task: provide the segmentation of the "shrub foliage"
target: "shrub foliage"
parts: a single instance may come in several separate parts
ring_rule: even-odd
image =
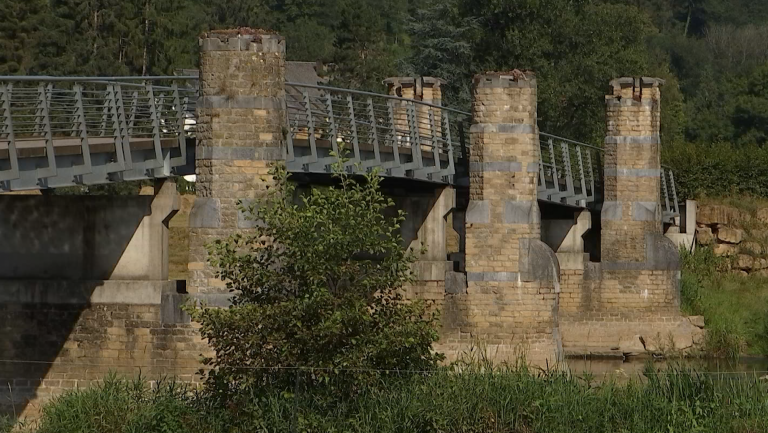
[[[245,390],[251,391],[274,386],[284,389],[331,384],[346,391],[355,391],[377,380],[382,370],[417,371],[432,369],[443,357],[431,351],[431,344],[437,339],[436,316],[423,301],[403,302],[402,287],[412,281],[411,266],[418,254],[404,247],[399,228],[405,217],[402,211],[388,218],[393,202],[380,191],[380,177],[374,172],[358,180],[343,173],[343,160],[334,166],[336,185],[300,194],[282,166],[275,166],[271,172],[275,182],[266,199],[247,205],[241,204],[241,210],[257,223],[250,234],[237,234],[209,245],[212,264],[219,268],[219,275],[234,292],[233,305],[229,309],[199,308],[192,313],[201,324],[201,335],[208,340],[217,355],[204,361],[213,368],[207,376],[208,388],[223,397]],[[337,374],[344,370],[343,381]]]

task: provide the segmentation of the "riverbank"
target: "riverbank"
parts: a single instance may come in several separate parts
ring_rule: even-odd
[[[682,253],[683,265],[681,288],[681,307],[685,315],[704,315],[707,332],[703,355],[709,357],[735,358],[741,355],[758,356],[768,354],[768,277],[756,274],[744,275],[726,270],[728,258],[715,255],[710,247],[700,247],[692,254]]]

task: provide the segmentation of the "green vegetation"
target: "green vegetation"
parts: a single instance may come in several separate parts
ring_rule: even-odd
[[[446,79],[445,100],[448,105],[469,109],[471,75],[485,70],[534,69],[539,77],[539,123],[543,131],[595,143],[602,142],[604,130],[604,96],[609,79],[624,75],[654,75],[668,80],[663,90],[662,117],[663,159],[677,171],[682,198],[692,198],[699,194],[722,196],[734,191],[767,196],[768,173],[761,171],[766,158],[762,147],[768,140],[768,3],[758,0],[495,0],[480,2],[473,0],[238,0],[218,2],[199,0],[33,0],[0,3],[0,74],[95,75],[161,75],[197,66],[197,36],[209,28],[247,26],[275,29],[287,38],[288,60],[319,61],[327,65],[321,72],[339,86],[381,91],[383,77],[402,74],[432,75]]]
[[[333,177],[338,183],[330,187],[316,188],[300,196],[294,183],[288,181],[284,165],[275,165],[271,171],[275,183],[265,198],[241,208],[256,223],[252,233],[233,235],[208,246],[211,262],[221,278],[235,294],[230,308],[195,308],[190,311],[217,356],[203,361],[214,368],[207,376],[207,390],[222,400],[230,400],[235,395],[250,394],[272,386],[288,390],[298,387],[316,389],[332,386],[331,392],[354,393],[380,380],[381,370],[416,371],[433,370],[444,357],[431,351],[431,344],[438,339],[436,314],[429,313],[424,301],[403,302],[402,286],[413,281],[411,267],[417,257],[415,252],[404,247],[399,228],[405,214],[401,211],[390,217],[386,215],[395,203],[379,190],[380,176],[375,171],[357,180],[344,172],[345,159],[334,165]],[[307,373],[294,367],[313,369]]]
[[[461,366],[462,373],[445,369],[399,381],[387,380],[363,391],[354,398],[339,393],[333,402],[315,398],[313,394],[272,393],[228,406],[213,405],[201,394],[188,393],[175,383],[161,383],[152,390],[143,383],[109,378],[101,385],[87,390],[70,391],[44,407],[37,433],[103,433],[334,432],[389,433],[412,432],[428,433],[505,432],[589,433],[600,432],[697,432],[756,433],[768,430],[768,406],[765,401],[766,383],[755,379],[729,379],[698,374],[679,368],[661,371],[648,369],[643,378],[636,378],[625,385],[610,383],[595,384],[560,372],[535,373],[522,368],[500,367],[494,369],[482,364],[474,363]]]
[[[683,266],[681,290],[682,309],[684,313],[692,315],[704,315],[707,327],[706,351],[709,355],[734,357],[744,354],[756,355],[768,353],[768,289],[768,277],[754,275],[744,276],[725,272],[727,259],[715,256],[710,248],[703,247],[697,249],[694,254],[682,251]]]
[[[753,202],[761,197],[768,197],[768,148],[755,145],[738,145],[722,142],[707,144],[696,144],[689,142],[674,145],[663,150],[666,163],[673,167],[679,197],[703,199],[708,196],[720,199],[731,195],[737,201]]]

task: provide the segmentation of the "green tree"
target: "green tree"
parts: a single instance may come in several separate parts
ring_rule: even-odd
[[[342,172],[338,163],[334,175],[339,184],[329,188],[317,188],[299,198],[295,185],[288,180],[284,165],[273,168],[275,184],[266,200],[242,208],[258,223],[252,234],[239,234],[210,244],[211,263],[219,269],[219,275],[234,292],[233,304],[229,309],[203,308],[193,310],[194,318],[201,323],[201,335],[208,340],[216,355],[205,362],[213,368],[206,379],[210,389],[223,399],[244,390],[256,390],[273,386],[292,391],[300,380],[301,386],[314,387],[325,384],[348,393],[372,383],[382,374],[375,370],[422,370],[434,368],[442,356],[431,351],[431,345],[437,338],[435,313],[428,313],[427,304],[419,301],[405,302],[400,291],[411,279],[411,265],[417,257],[413,250],[403,249],[399,229],[405,215],[400,211],[395,218],[387,218],[384,212],[394,204],[379,191],[380,177],[374,172],[358,182]]]
[[[537,73],[540,126],[544,131],[573,138],[597,142],[602,141],[604,133],[604,97],[609,79],[626,75],[650,75],[654,70],[647,46],[647,40],[654,30],[650,20],[635,7],[611,4],[590,0],[524,0],[512,2],[501,0],[481,2],[458,0],[460,16],[476,19],[478,24],[472,40],[473,63],[477,71],[531,69]]]
[[[407,75],[439,77],[447,81],[443,86],[444,98],[442,104],[469,110],[471,101],[471,81],[473,73],[473,47],[470,37],[477,29],[477,19],[461,17],[455,1],[431,1],[425,5],[423,9],[419,9],[409,21],[408,28],[411,40],[411,54],[403,62],[401,69]]]
[[[50,12],[46,0],[31,0],[29,1],[8,1],[0,2],[0,75],[25,75],[34,70],[37,54],[37,44],[42,38],[41,29]]]

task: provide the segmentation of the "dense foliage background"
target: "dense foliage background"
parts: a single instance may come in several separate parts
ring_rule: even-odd
[[[663,138],[666,162],[682,172],[678,180],[686,196],[700,194],[719,195],[734,191],[764,194],[763,189],[749,187],[756,178],[768,178],[767,170],[757,166],[752,157],[768,140],[768,2],[761,0],[412,0],[234,0],[214,3],[203,0],[31,0],[0,2],[0,74],[133,75],[171,74],[175,69],[197,67],[197,35],[209,28],[248,26],[275,29],[287,37],[289,60],[320,61],[326,64],[333,83],[349,87],[380,90],[383,77],[406,73],[438,76],[447,79],[446,101],[453,106],[468,108],[470,76],[478,71],[528,67],[538,72],[541,130],[594,143],[601,143],[604,127],[603,98],[609,78],[629,74],[653,75],[668,79],[663,91]],[[692,166],[686,158],[699,153],[716,158],[724,152],[734,156],[716,166]],[[719,169],[730,173],[721,180]],[[723,181],[731,187],[722,191]]]

